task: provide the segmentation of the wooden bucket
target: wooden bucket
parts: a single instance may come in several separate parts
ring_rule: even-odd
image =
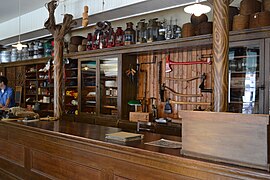
[[[199,33],[198,35],[208,34],[212,34],[213,30],[213,23],[211,22],[203,22],[199,24],[198,27],[198,33]]]
[[[233,31],[246,29],[249,28],[249,15],[236,15],[235,17],[234,15],[233,21],[233,25],[232,29]]]
[[[259,27],[270,26],[270,13],[269,11],[266,11],[262,12],[256,13],[252,15],[250,15],[250,19],[249,28],[254,28]]]
[[[182,37],[188,37],[196,35],[195,34],[195,30],[194,26],[190,23],[185,23],[184,25],[183,23],[182,32]]]
[[[270,0],[264,0],[263,3],[263,10],[266,11],[270,11]]]
[[[238,7],[230,6],[229,9],[229,30],[231,31],[232,30],[233,22],[233,18],[234,16],[239,14],[239,10]]]
[[[208,20],[208,18],[206,14],[202,14],[199,16],[195,16],[193,13],[190,20],[191,22],[194,26],[195,26],[203,22],[207,22]]]
[[[256,0],[242,0],[240,4],[240,14],[243,15],[250,15],[261,11],[261,2],[260,2]]]

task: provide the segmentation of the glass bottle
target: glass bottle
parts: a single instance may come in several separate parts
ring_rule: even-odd
[[[124,30],[123,32],[122,27],[117,27],[117,29],[115,35],[116,35],[115,42],[115,46],[123,46],[124,44]]]
[[[133,24],[132,22],[128,22],[127,24],[127,28],[124,33],[125,34],[124,43],[126,45],[135,44],[135,35],[136,33],[134,29],[133,28]]]

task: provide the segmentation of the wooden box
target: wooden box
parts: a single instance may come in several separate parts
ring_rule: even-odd
[[[151,121],[152,114],[151,113],[143,112],[130,112],[129,117],[129,121],[134,122],[142,121],[146,122]]]
[[[185,155],[191,156],[239,165],[256,168],[267,170],[269,171],[269,115],[255,114],[250,115],[237,113],[205,112],[183,111],[179,111],[179,113],[182,118],[182,148],[181,153]]]

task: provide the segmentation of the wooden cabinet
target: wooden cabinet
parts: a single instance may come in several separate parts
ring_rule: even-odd
[[[129,65],[132,65],[136,67],[136,60],[134,56],[116,55],[110,56],[104,56],[84,58],[79,60],[79,78],[80,82],[79,91],[80,97],[79,102],[80,106],[80,113],[88,113],[89,115],[106,116],[110,116],[110,118],[121,118],[128,119],[128,114],[129,112],[127,108],[129,100],[136,98],[136,90],[137,86],[136,83],[131,83],[125,74],[125,71],[128,70]]]

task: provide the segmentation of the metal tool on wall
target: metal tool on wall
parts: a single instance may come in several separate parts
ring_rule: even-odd
[[[212,63],[210,55],[208,58],[207,56],[207,60],[208,61],[197,61],[181,62],[175,62],[171,60],[170,59],[170,54],[168,54],[166,58],[166,71],[164,72],[168,73],[172,71],[171,67],[169,66],[172,65],[188,65],[203,64],[210,64],[208,65],[212,64]],[[202,54],[201,58],[202,58],[206,58]]]
[[[212,93],[212,89],[206,89],[204,83],[204,82],[206,79],[206,75],[204,72],[203,75],[201,77],[202,81],[200,85],[199,86],[200,90],[201,88],[201,92],[210,93]]]
[[[178,96],[185,97],[202,97],[202,94],[184,94],[177,92],[171,88],[167,86],[164,84],[162,85],[164,90],[166,89],[173,93],[174,94]]]
[[[141,67],[142,65],[149,64],[155,64],[156,62],[156,56],[152,57],[154,58],[153,61],[149,62],[144,62],[139,64],[139,68],[141,73],[144,73],[144,84],[143,82],[144,86],[144,91],[143,104],[142,102],[143,106],[143,112],[147,112],[146,100],[147,92],[147,70],[143,70]]]

